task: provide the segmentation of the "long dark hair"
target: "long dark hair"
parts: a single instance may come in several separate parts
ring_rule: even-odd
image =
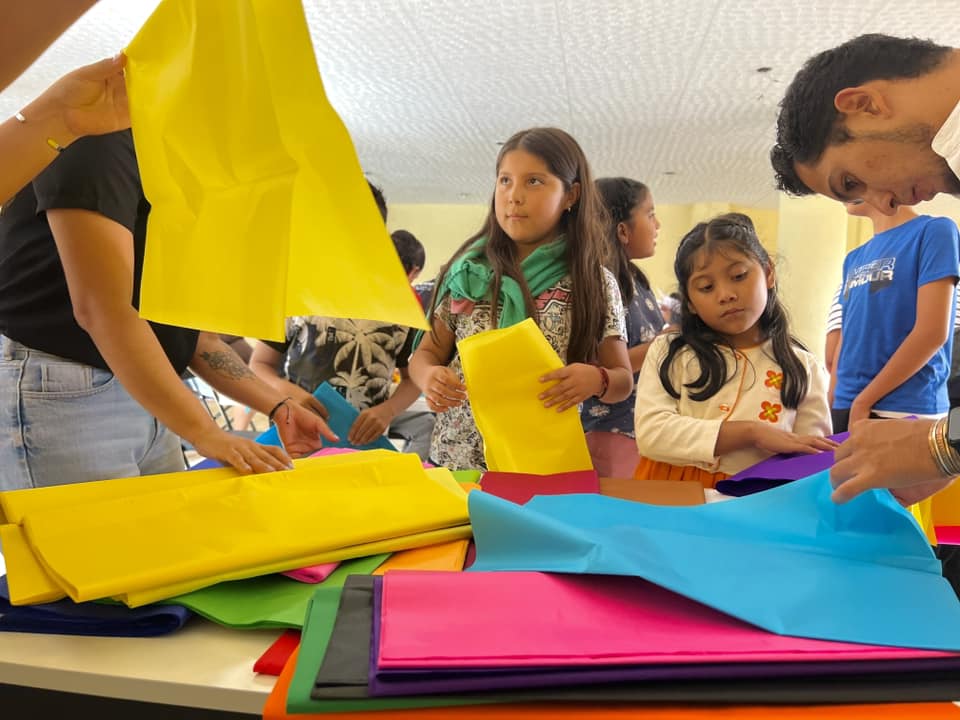
[[[566,362],[591,362],[596,360],[603,335],[608,302],[603,267],[606,258],[604,238],[605,211],[597,193],[586,157],[577,142],[565,131],[555,128],[533,128],[516,133],[502,145],[496,161],[497,174],[506,153],[521,149],[543,160],[551,173],[560,179],[568,192],[576,182],[580,185],[579,199],[560,219],[560,232],[566,236],[566,261],[571,275],[574,298],[571,303],[571,327]],[[539,320],[534,301],[521,270],[515,243],[498,224],[495,209],[495,197],[491,197],[488,214],[481,229],[461,245],[438,275],[436,288],[441,286],[451,264],[461,256],[480,238],[486,238],[485,257],[494,275],[490,290],[490,298],[493,323],[497,324],[499,294],[503,276],[512,277],[522,289],[527,316]],[[432,311],[441,299],[435,291],[432,301]]]
[[[621,222],[629,223],[634,210],[648,198],[650,191],[646,185],[636,180],[624,177],[599,178],[596,182],[597,189],[609,216],[607,236],[609,267],[616,277],[624,305],[629,305],[635,294],[635,280],[643,289],[650,290],[649,282],[644,273],[631,260],[624,245],[619,241],[618,227]]]
[[[701,249],[707,252],[725,246],[757,261],[765,271],[772,269],[770,257],[759,241],[753,224],[748,216],[738,213],[728,213],[698,224],[683,238],[678,249],[674,267],[681,297],[681,314],[680,333],[670,342],[668,352],[659,370],[662,386],[673,397],[679,400],[680,394],[670,379],[670,368],[683,348],[688,345],[697,358],[701,371],[699,377],[686,385],[692,400],[701,401],[713,397],[728,380],[726,362],[720,346],[733,349],[728,340],[707,325],[700,316],[691,311],[688,283],[694,269],[694,257]],[[785,374],[780,395],[786,408],[796,408],[808,391],[808,378],[805,367],[794,349],[803,345],[789,333],[787,312],[778,298],[777,288],[769,288],[766,306],[759,320],[761,331],[771,340],[774,358]]]

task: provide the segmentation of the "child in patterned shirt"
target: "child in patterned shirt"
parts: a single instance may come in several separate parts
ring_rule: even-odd
[[[517,133],[502,146],[497,161],[496,189],[484,227],[461,247],[438,277],[430,314],[431,326],[410,361],[410,374],[426,395],[429,408],[438,414],[431,444],[431,461],[453,469],[485,469],[484,446],[468,402],[456,342],[477,333],[533,317],[556,352],[568,364],[542,377],[540,385],[529,388],[547,407],[573,412],[589,396],[613,403],[628,397],[634,385],[625,340],[624,311],[616,279],[604,266],[604,213],[584,154],[576,141],[561,129],[535,128]]]

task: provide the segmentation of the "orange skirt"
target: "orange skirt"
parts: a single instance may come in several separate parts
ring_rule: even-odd
[[[678,466],[641,457],[634,474],[634,479],[645,480],[698,481],[705,488],[710,489],[714,488],[717,482],[727,479],[730,475],[723,473],[713,473],[694,466]]]

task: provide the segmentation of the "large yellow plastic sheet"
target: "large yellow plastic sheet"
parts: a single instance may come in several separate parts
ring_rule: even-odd
[[[294,0],[163,0],[126,50],[126,75],[133,132],[145,195],[151,203],[140,306],[142,316],[169,324],[261,338],[282,339],[284,316],[318,315],[389,321],[425,329],[425,320],[372,198],[347,131],[325,96],[301,4]],[[214,277],[250,292],[224,292]]]
[[[445,468],[424,471],[416,457],[382,450],[302,460],[294,471],[220,478],[177,486],[172,476],[160,476],[160,491],[136,492],[135,487],[146,488],[150,477],[99,484],[112,486],[99,500],[78,504],[52,500],[47,492],[36,505],[46,506],[35,510],[23,496],[35,491],[16,491],[19,522],[33,555],[48,577],[76,602],[114,596],[134,607],[226,580],[246,578],[306,565],[434,544],[470,536],[464,492]],[[19,555],[9,577],[13,603],[32,593],[14,573],[23,560]],[[76,486],[63,486],[64,499],[77,494]],[[116,484],[125,485],[131,492],[117,496]],[[36,578],[26,572],[27,583]],[[189,473],[192,480],[203,473]]]
[[[24,536],[21,524],[25,515],[55,508],[81,507],[89,503],[117,498],[138,496],[166,489],[172,489],[239,477],[239,473],[230,466],[200,471],[180,472],[31,489],[0,492],[0,538],[8,571],[8,581],[12,604],[16,605],[48,602],[63,598],[66,594],[57,582],[48,575]],[[323,465],[328,469],[341,462],[366,461],[369,456],[344,456],[335,462],[331,460]],[[315,457],[293,461],[296,468],[309,468],[318,461]]]
[[[0,492],[0,538],[7,570],[11,604],[18,605],[49,602],[63,598],[66,594],[53,578],[48,575],[27,541],[21,523],[26,514],[58,507],[80,507],[87,503],[118,497],[141,495],[161,489],[179,487],[235,477],[240,474],[231,468],[217,468],[189,473],[183,472],[31,489]],[[299,464],[314,462],[310,459],[294,461]]]
[[[172,489],[239,477],[240,473],[228,466],[212,469],[151,475],[127,478],[0,492],[0,523],[20,524],[28,514],[57,508],[77,506],[109,499],[135,496],[167,489]],[[294,460],[295,467],[304,468],[316,463],[316,458]]]
[[[0,545],[3,551],[3,558],[5,562],[11,603],[15,605],[21,605],[51,602],[65,597],[65,593],[47,574],[29,546],[21,526],[12,524],[0,525]]]
[[[538,379],[547,372],[563,367],[563,363],[532,319],[527,320],[507,328],[491,330],[468,337],[458,343],[469,398],[475,420],[484,442],[485,460],[490,471],[550,474],[589,469],[592,465],[579,415],[575,408],[559,413],[553,408],[545,408],[538,396],[545,386]]]

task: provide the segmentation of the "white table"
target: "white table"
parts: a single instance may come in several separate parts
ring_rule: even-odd
[[[259,715],[277,678],[253,674],[253,663],[280,634],[281,630],[243,631],[223,628],[200,618],[193,618],[180,630],[170,635],[151,638],[115,638],[13,633],[0,633],[0,683],[80,694]]]
[[[10,685],[128,700],[259,715],[276,678],[256,675],[252,669],[254,662],[281,635],[281,630],[235,630],[222,627],[195,616],[181,630],[166,636],[147,638],[118,638],[18,633],[0,633],[0,683]],[[4,563],[0,555],[0,574],[4,573]]]

